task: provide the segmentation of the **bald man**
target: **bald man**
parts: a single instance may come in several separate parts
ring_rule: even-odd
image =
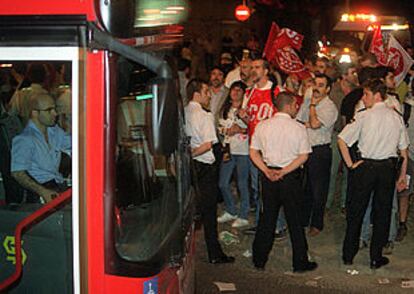
[[[59,170],[62,153],[63,152],[71,157],[71,135],[65,133],[63,129],[56,125],[56,121],[57,115],[55,102],[53,98],[46,94],[41,93],[30,97],[30,118],[25,128],[22,133],[14,138],[12,144],[11,167],[11,172],[16,181],[28,191],[26,202],[31,203],[37,203],[42,201],[47,202],[54,198],[58,193],[66,189],[63,177]]]

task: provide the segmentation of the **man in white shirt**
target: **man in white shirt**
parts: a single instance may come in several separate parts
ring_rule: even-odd
[[[323,230],[324,222],[324,214],[329,188],[330,173],[332,158],[331,142],[334,125],[337,119],[338,113],[337,109],[334,103],[328,96],[330,90],[331,82],[329,77],[323,74],[317,74],[315,77],[315,83],[313,87],[313,93],[311,98],[305,99],[297,116],[297,119],[306,125],[309,138],[312,148],[312,152],[306,164],[306,185],[305,198],[303,210],[303,226],[310,226],[309,235],[316,236]]]
[[[218,118],[219,112],[224,102],[228,95],[228,88],[224,86],[224,75],[223,71],[219,67],[215,67],[210,71],[209,87],[211,98],[209,108],[215,120],[215,125],[218,126]]]
[[[386,97],[386,86],[380,79],[366,81],[363,86],[364,94],[362,98],[367,110],[357,114],[354,121],[346,126],[338,136],[338,144],[345,163],[352,174],[351,191],[347,204],[347,226],[342,255],[344,264],[350,265],[358,251],[362,221],[372,193],[374,191],[373,202],[373,231],[370,250],[371,268],[376,269],[389,263],[388,258],[384,257],[382,251],[388,240],[391,217],[392,202],[395,186],[399,191],[406,187],[407,151],[409,143],[407,132],[401,116],[385,105],[384,101]],[[352,146],[357,141],[362,159],[355,162],[351,159],[348,147]],[[397,150],[401,151],[400,155],[403,159],[399,173],[397,173]]]
[[[272,247],[279,210],[283,206],[292,244],[293,272],[301,272],[313,270],[318,266],[315,262],[309,262],[307,253],[308,249],[305,233],[300,218],[302,196],[302,176],[301,167],[308,158],[311,148],[305,127],[294,120],[297,110],[296,98],[292,94],[281,92],[275,100],[275,106],[279,111],[275,116],[259,123],[252,138],[250,149],[250,155],[252,160],[262,173],[262,189],[263,203],[258,226],[253,245],[253,262],[256,268],[263,270]]]
[[[215,158],[212,148],[213,144],[218,142],[215,129],[213,116],[202,108],[208,106],[210,101],[210,93],[207,83],[200,80],[194,79],[189,82],[187,86],[187,97],[191,100],[185,108],[186,135],[190,137],[190,144],[195,172],[195,181],[198,185],[197,206],[200,211],[203,225],[209,260],[211,264],[228,263],[234,262],[234,257],[225,255],[218,240],[217,227],[217,172],[215,162]]]
[[[228,73],[225,80],[225,87],[230,88],[233,83],[239,81],[241,81],[246,84],[247,87],[250,87],[254,85],[252,78],[251,79],[252,60],[248,58],[246,58],[241,60],[238,67]]]

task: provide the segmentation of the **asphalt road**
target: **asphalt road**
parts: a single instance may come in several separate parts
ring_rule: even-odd
[[[226,230],[237,236],[240,243],[222,246],[227,253],[236,257],[236,263],[228,265],[212,265],[208,264],[202,231],[198,231],[196,266],[196,293],[200,294],[215,293],[220,293],[214,282],[235,283],[236,291],[222,293],[375,293],[414,293],[414,288],[404,289],[400,286],[403,280],[414,279],[414,226],[412,221],[409,222],[409,229],[407,237],[400,243],[396,243],[392,255],[389,255],[390,264],[380,269],[374,271],[369,268],[369,255],[368,249],[360,250],[351,267],[345,267],[341,262],[341,252],[345,226],[345,216],[337,209],[326,214],[326,223],[324,231],[317,237],[308,237],[309,249],[309,254],[319,265],[318,269],[312,272],[301,274],[292,274],[291,269],[291,247],[288,239],[281,242],[275,242],[265,271],[258,271],[252,266],[251,258],[244,257],[243,253],[251,248],[253,236],[245,236],[240,230],[232,229],[230,224],[219,225],[219,232]],[[389,283],[380,285],[380,279],[383,283],[387,278]],[[347,270],[354,270],[354,275],[349,274]]]

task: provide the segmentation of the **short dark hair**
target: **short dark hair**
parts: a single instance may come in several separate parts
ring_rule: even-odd
[[[364,82],[362,86],[364,89],[368,89],[370,91],[374,94],[379,93],[381,96],[382,100],[385,100],[386,96],[387,88],[384,82],[381,80],[377,78],[375,79],[370,79]]]
[[[293,101],[297,101],[296,100],[295,96],[291,93],[287,92],[280,92],[276,97],[272,98],[273,105],[275,106],[278,111],[280,111],[287,105],[293,104],[292,103]]]
[[[177,66],[179,71],[183,71],[187,68],[191,68],[191,62],[189,60],[182,58],[181,57],[178,61],[178,66]]]
[[[329,65],[329,59],[326,57],[318,57],[315,61],[315,65],[317,61],[321,61],[325,63],[325,65]]]
[[[269,62],[266,59],[259,57],[255,58],[253,58],[252,61],[263,61],[263,67],[269,71],[270,71],[270,66]]]
[[[202,86],[203,84],[207,85],[209,84],[205,81],[201,79],[193,79],[189,81],[186,88],[187,96],[188,99],[191,100],[193,99],[194,93],[199,92],[197,93],[201,93]]]
[[[230,87],[230,90],[236,87],[238,87],[243,90],[244,93],[245,91],[247,87],[247,86],[244,82],[240,81],[236,81],[232,83]]]
[[[368,80],[374,78],[374,74],[375,68],[367,67],[363,68],[358,72],[358,78],[359,82],[361,85],[365,83]]]
[[[348,70],[352,68],[356,68],[356,65],[352,63],[339,63],[337,67],[342,77],[342,75],[346,75],[348,74]]]
[[[209,72],[210,76],[211,74],[214,70],[218,70],[224,74],[225,73],[222,67],[218,65],[214,65]]]
[[[332,79],[331,81],[330,77],[325,74],[318,73],[316,74],[315,75],[314,81],[317,78],[322,78],[326,80],[327,82],[327,87],[329,87],[330,88],[332,84]]]
[[[374,68],[374,74],[373,78],[380,78],[385,79],[389,72],[394,73],[394,69],[391,67],[381,66]]]
[[[367,61],[369,61],[375,64],[377,63],[377,57],[372,53],[367,53],[365,54],[360,58],[360,62]]]

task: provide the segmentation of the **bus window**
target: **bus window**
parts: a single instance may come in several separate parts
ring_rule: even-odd
[[[179,214],[177,158],[176,152],[168,155],[156,154],[153,149],[151,139],[153,100],[152,94],[143,92],[145,85],[153,75],[141,67],[135,66],[131,70],[132,74],[130,81],[130,90],[118,89],[117,93],[123,93],[128,92],[130,96],[118,97],[116,116],[117,133],[116,137],[117,143],[115,163],[116,181],[115,204],[120,211],[117,228],[115,234],[115,244],[118,254],[125,260],[137,262],[144,262],[149,261],[156,255],[169,236],[174,225],[180,221]],[[121,87],[129,83],[124,81],[117,86]]]
[[[19,60],[0,60],[1,92],[0,117],[0,157],[1,189],[3,193],[0,198],[5,205],[0,205],[0,242],[6,250],[0,250],[0,281],[14,273],[14,234],[17,224],[37,210],[46,202],[50,201],[54,196],[48,199],[48,193],[38,193],[40,186],[56,195],[72,187],[72,146],[71,142],[72,122],[72,61],[56,60]],[[24,275],[10,292],[65,293],[72,293],[73,246],[72,237],[72,205],[67,203],[27,230],[22,237],[22,247]],[[48,133],[47,141],[40,129],[45,126]],[[33,181],[29,184],[21,179],[26,176]],[[47,275],[48,279],[42,279],[40,275]],[[30,54],[36,50],[29,48]]]
[[[29,166],[22,165],[19,161],[20,154],[17,147],[22,148],[24,154],[27,150],[26,145],[33,141],[30,136],[25,136],[22,144],[18,144],[23,132],[27,133],[28,128],[37,129],[33,115],[40,116],[49,115],[50,120],[47,127],[58,128],[68,144],[64,146],[54,146],[59,149],[52,160],[47,153],[34,154],[28,159],[31,166],[25,172],[41,186],[57,184],[63,188],[58,191],[64,190],[70,182],[71,170],[71,85],[71,63],[67,61],[21,61],[11,60],[2,62],[0,66],[0,74],[2,78],[1,92],[0,119],[0,140],[1,158],[0,171],[4,188],[5,200],[7,204],[33,203],[39,202],[39,198],[36,194],[20,184],[12,173]],[[52,171],[48,165],[56,164],[56,171]],[[45,103],[49,103],[46,110],[41,107]],[[13,154],[12,150],[18,151]],[[44,201],[49,199],[40,199]]]

